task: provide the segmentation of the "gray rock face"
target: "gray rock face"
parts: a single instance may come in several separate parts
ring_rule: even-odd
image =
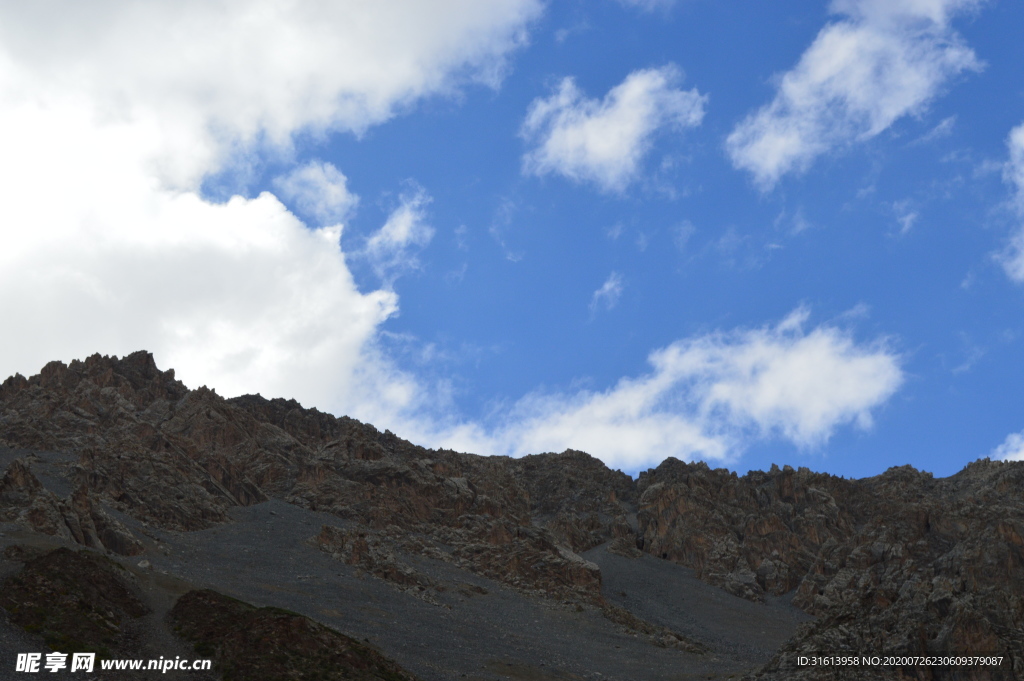
[[[1024,678],[1024,482],[1024,465],[979,460],[951,478],[937,480],[908,466],[893,468],[875,478],[848,480],[789,468],[739,477],[727,471],[671,460],[640,477],[640,524],[647,550],[694,568],[702,579],[753,601],[795,590],[793,603],[819,619],[803,627],[761,674],[766,678],[818,678],[823,672],[796,668],[793,663],[798,655],[844,654],[943,655],[1002,655],[1006,663],[998,669],[976,669],[934,678]]]
[[[705,463],[687,464],[670,458],[656,469],[641,474],[637,484],[641,491],[639,518],[646,551],[693,567],[704,580],[750,600],[763,600],[766,593],[778,595],[795,589],[814,563],[820,547],[830,541],[841,542],[854,533],[856,521],[850,510],[837,504],[833,491],[847,488],[840,479],[810,471],[774,468],[768,473],[754,472],[741,478],[724,469],[710,470]]]
[[[94,503],[85,487],[81,487],[65,499],[61,499],[51,492],[45,489],[31,471],[25,460],[15,459],[9,466],[0,484],[0,520],[14,520],[43,534],[69,539],[81,545],[107,550],[123,556],[136,555],[142,551],[142,545],[125,526],[105,512],[102,507]]]
[[[42,488],[24,464],[12,464],[2,484],[4,506],[41,532],[74,538],[78,543],[132,553],[132,535],[102,510],[104,505],[157,527],[185,532],[227,521],[226,509],[278,498],[311,510],[328,512],[391,538],[413,533],[426,537],[426,548],[485,576],[557,598],[600,599],[600,572],[571,550],[591,548],[616,532],[631,532],[623,520],[626,512],[616,501],[616,489],[629,497],[633,481],[581,452],[530,458],[524,461],[427,450],[348,418],[336,418],[286,400],[247,396],[226,401],[210,389],[187,390],[170,371],[158,371],[149,353],[139,352],[121,359],[96,355],[66,366],[55,361],[29,380],[16,375],[0,385],[0,442],[8,447],[76,452],[79,459],[65,471],[79,491],[63,502]],[[552,503],[551,485],[568,486],[574,493]],[[581,485],[568,484],[566,472],[575,469]],[[548,527],[535,525],[534,517],[544,518]]]
[[[189,532],[228,522],[228,509],[277,499],[339,519],[307,539],[328,554],[386,580],[430,595],[431,581],[391,556],[389,546],[443,561],[544,598],[602,604],[600,569],[578,555],[606,542],[621,556],[636,556],[636,550],[692,568],[701,580],[756,603],[791,593],[793,604],[818,618],[804,627],[760,673],[765,678],[797,678],[814,672],[787,666],[801,653],[1003,654],[1009,666],[958,676],[908,674],[913,678],[1024,678],[1024,464],[981,461],[942,481],[905,466],[872,478],[855,481],[788,467],[743,475],[670,459],[634,480],[579,451],[511,459],[423,449],[368,424],[303,408],[297,402],[250,395],[226,400],[207,388],[189,390],[168,371],[160,371],[145,351],[122,358],[96,356],[66,365],[53,361],[34,378],[10,377],[0,387],[0,445],[21,450],[66,452],[74,456],[57,466],[68,487],[59,495],[42,485],[30,456],[13,459],[0,481],[0,520],[15,521],[35,531],[126,556],[140,552],[140,540],[115,517],[121,514],[166,531]]]

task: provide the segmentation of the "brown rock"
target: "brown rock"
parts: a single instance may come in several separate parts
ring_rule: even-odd
[[[391,548],[451,561],[479,574],[546,597],[599,601],[601,575],[578,554],[605,542],[628,554],[630,545],[694,569],[699,578],[752,601],[793,592],[793,603],[819,618],[790,642],[790,651],[820,649],[952,653],[1005,652],[1017,676],[1023,675],[1024,604],[1019,586],[1024,580],[1024,463],[978,462],[944,481],[906,466],[873,478],[850,480],[790,467],[745,475],[669,459],[634,481],[582,452],[548,453],[516,459],[427,450],[349,418],[337,418],[288,400],[248,396],[226,400],[207,388],[188,391],[170,371],[160,372],[148,352],[122,358],[93,356],[82,362],[48,364],[37,376],[8,378],[0,387],[0,446],[73,453],[78,459],[63,472],[74,494],[60,499],[33,475],[31,459],[11,464],[0,483],[0,514],[41,532],[128,554],[142,546],[104,507],[166,529],[189,531],[228,521],[228,509],[274,498],[337,516],[358,528],[355,535],[321,535],[323,548],[390,581],[416,583]],[[782,657],[764,669],[764,675],[784,678]]]
[[[149,611],[137,594],[137,587],[124,569],[104,557],[85,551],[77,552],[61,548],[27,562],[20,572],[4,581],[0,590],[0,606],[7,610],[13,622],[42,636],[48,646],[66,653],[81,651],[99,653],[99,657],[109,657],[127,646],[124,626],[127,621],[144,615]]]
[[[237,681],[264,681],[268,679],[319,679],[323,681],[415,681],[415,677],[371,647],[300,615],[275,608],[257,608],[209,590],[189,591],[179,599],[168,615],[168,621],[179,635],[195,644],[197,654],[214,659],[217,669],[227,678]]]

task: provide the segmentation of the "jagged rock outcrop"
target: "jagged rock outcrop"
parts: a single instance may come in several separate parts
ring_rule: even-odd
[[[445,561],[520,589],[553,598],[600,603],[601,571],[578,554],[607,541],[618,554],[635,557],[637,550],[690,567],[705,581],[753,602],[791,593],[795,605],[816,616],[761,673],[766,678],[813,677],[813,672],[786,668],[792,653],[800,651],[878,653],[1004,653],[1010,667],[958,676],[915,671],[911,678],[1024,678],[1024,599],[1024,463],[978,462],[942,481],[905,466],[857,481],[788,467],[744,475],[670,459],[634,480],[579,451],[512,459],[423,449],[368,424],[303,408],[296,401],[250,395],[226,400],[207,388],[189,390],[142,351],[121,359],[96,355],[70,364],[50,363],[36,377],[10,377],[0,387],[0,446],[74,454],[62,471],[72,493],[59,497],[39,483],[28,454],[10,463],[0,484],[0,515],[41,532],[124,555],[138,550],[140,540],[114,518],[114,510],[160,528],[185,532],[228,522],[228,509],[278,499],[340,519],[309,539],[332,555],[395,584],[430,594],[431,582],[394,556],[391,547]]]
[[[637,483],[641,493],[638,517],[645,551],[693,567],[701,578],[747,599],[763,600],[765,593],[783,594],[798,586],[815,561],[820,548],[830,541],[840,544],[853,534],[856,521],[847,508],[836,503],[836,493],[845,501],[857,494],[852,484],[834,476],[811,473],[808,469],[774,468],[769,473],[753,472],[741,478],[726,469],[711,470],[705,463],[687,464],[671,458],[657,468],[641,474]]]
[[[349,565],[356,566],[374,576],[391,583],[404,591],[408,591],[428,602],[438,604],[432,593],[443,587],[404,562],[396,556],[393,548],[400,540],[381,532],[365,529],[346,529],[325,524],[312,541],[318,548]]]
[[[23,459],[15,459],[10,465],[0,483],[0,520],[15,520],[43,534],[70,539],[85,546],[105,549],[120,555],[136,555],[142,551],[142,544],[124,525],[109,515],[99,504],[95,503],[85,487],[80,487],[66,499],[61,499],[43,487]]]
[[[612,471],[598,460],[583,452],[568,450],[562,453],[526,456],[512,463],[516,476],[523,481],[530,500],[530,511],[537,522],[547,528],[559,542],[577,552],[583,552],[614,538],[635,536],[635,518],[629,518],[636,499],[636,488],[632,479],[620,471]]]
[[[66,472],[77,488],[76,509],[92,508],[96,535],[109,536],[108,544],[91,540],[92,534],[69,532],[81,544],[131,552],[130,538],[116,534],[116,523],[102,512],[102,504],[161,528],[187,532],[227,521],[227,509],[278,498],[311,510],[328,512],[376,531],[418,533],[449,545],[448,557],[463,566],[515,586],[561,598],[575,593],[587,600],[599,599],[600,572],[573,552],[573,546],[589,548],[615,532],[629,532],[615,494],[631,494],[631,480],[582,453],[532,458],[529,462],[423,449],[372,426],[303,408],[296,402],[250,395],[228,400],[205,388],[190,391],[174,378],[174,370],[160,371],[149,353],[138,352],[121,359],[96,355],[67,365],[52,361],[34,378],[12,377],[0,385],[0,444],[17,448],[76,452],[78,459]],[[577,508],[568,497],[561,506],[551,506],[552,485],[565,485],[559,470],[585,470],[592,482],[576,490],[586,501]],[[40,531],[63,534],[59,502],[45,497],[30,514]],[[17,486],[27,472],[18,467],[10,472],[12,502],[29,498],[29,491]],[[536,504],[557,520],[552,531],[533,521]],[[586,523],[586,537],[578,540],[580,522]]]
[[[800,669],[792,664],[798,655],[845,654],[939,655],[972,653],[1004,656],[1002,668],[927,672],[888,670],[888,678],[999,679],[1024,678],[1024,465],[979,460],[951,478],[939,480],[905,465],[873,478],[850,480],[789,468],[739,477],[727,471],[670,460],[641,477],[640,525],[647,550],[694,568],[703,579],[754,601],[796,590],[793,603],[819,618],[804,627],[763,671],[764,679],[833,678],[832,671]]]

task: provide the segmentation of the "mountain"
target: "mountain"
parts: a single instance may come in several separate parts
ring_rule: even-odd
[[[904,678],[911,679],[1024,679],[1024,463],[978,461],[945,480],[902,466],[870,479],[850,480],[788,467],[743,475],[671,458],[634,480],[582,452],[547,453],[516,459],[425,449],[361,422],[255,394],[225,400],[207,387],[189,390],[143,351],[121,358],[96,355],[67,365],[53,361],[30,379],[15,374],[0,386],[0,485],[1,675],[14,669],[14,653],[78,647],[116,657],[210,657],[217,665],[208,678],[524,679]],[[923,666],[911,663],[845,668],[798,665],[798,658],[827,655],[996,656],[998,666]]]

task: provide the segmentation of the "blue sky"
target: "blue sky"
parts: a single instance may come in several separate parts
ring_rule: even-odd
[[[1024,84],[1023,5],[1003,0],[839,0],[835,2],[661,1],[282,3],[255,0],[220,6],[198,3],[0,4],[0,176],[9,195],[0,226],[0,316],[12,322],[1,340],[0,373],[35,374],[46,361],[148,349],[192,388],[206,383],[226,395],[257,392],[364,419],[424,445],[514,455],[575,447],[633,474],[671,455],[744,471],[786,463],[858,478],[906,463],[946,476],[980,456],[1024,458]]]

